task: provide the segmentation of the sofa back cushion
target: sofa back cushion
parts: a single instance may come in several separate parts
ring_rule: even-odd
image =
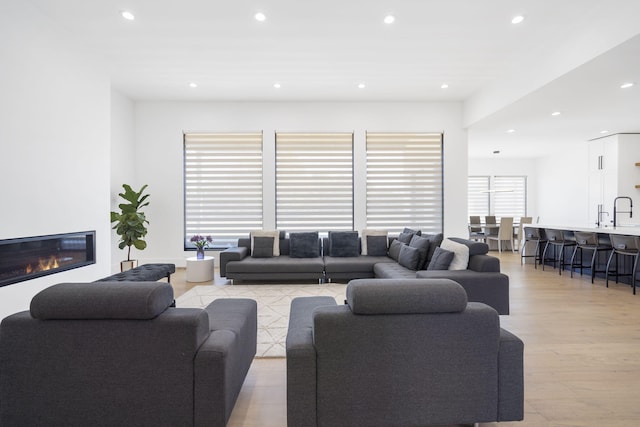
[[[320,256],[320,243],[317,230],[316,232],[292,232],[289,236],[289,242],[290,248],[289,253],[292,258],[314,258]]]
[[[356,279],[349,282],[346,292],[347,303],[354,314],[408,314],[461,312],[467,307],[467,294],[460,284],[448,279]]]
[[[485,243],[461,238],[454,237],[450,237],[449,240],[466,245],[469,249],[469,256],[479,255],[483,255],[487,254],[489,250],[489,246]]]
[[[360,245],[357,231],[329,231],[328,236],[328,255],[334,257],[356,257],[360,255]]]
[[[146,320],[155,318],[167,309],[173,302],[173,288],[169,283],[161,282],[100,282],[98,283],[61,283],[45,289],[34,296],[31,302],[30,311],[32,317],[41,320],[66,319],[121,319]]]

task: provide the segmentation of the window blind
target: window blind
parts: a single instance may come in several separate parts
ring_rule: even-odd
[[[289,231],[311,230],[323,232],[333,230],[353,230],[353,133],[288,133],[276,132],[276,223],[278,229]]]
[[[494,213],[496,217],[514,217],[514,219],[518,219],[523,216],[526,216],[527,209],[526,204],[526,176],[495,176],[493,188],[494,190]]]
[[[484,216],[490,215],[490,195],[489,191],[490,187],[490,176],[468,176],[468,216],[480,216],[484,222]]]
[[[438,233],[443,231],[443,190],[442,133],[380,133],[366,132],[366,191],[367,227],[385,229],[393,233],[400,232],[405,227],[417,228],[427,233]]]
[[[193,247],[189,240],[194,235],[211,235],[214,241],[212,247],[226,247],[235,246],[238,238],[248,236],[251,230],[262,229],[263,211],[262,197],[263,193],[262,172],[262,132],[251,133],[184,133],[184,162],[185,248]]]

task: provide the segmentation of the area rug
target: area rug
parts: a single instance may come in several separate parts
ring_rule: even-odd
[[[291,300],[297,297],[308,296],[333,296],[339,304],[344,303],[346,284],[303,285],[299,284],[275,284],[273,285],[216,285],[196,286],[176,299],[176,306],[186,308],[203,308],[214,300],[221,298],[249,298],[257,301],[258,309],[258,318],[257,357],[263,358],[276,357],[285,357],[285,344]]]

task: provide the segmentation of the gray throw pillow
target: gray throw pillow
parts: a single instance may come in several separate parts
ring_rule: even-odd
[[[320,253],[318,239],[318,232],[297,232],[295,233],[290,233],[290,257],[295,258],[312,258],[319,257]]]
[[[372,256],[387,256],[387,243],[388,239],[387,236],[375,236],[370,235],[366,236],[367,242],[367,255]]]
[[[389,247],[388,254],[389,257],[396,261],[398,261],[399,256],[401,248],[404,244],[402,243],[398,240],[393,240]]]
[[[329,238],[329,252],[330,256],[339,257],[357,257],[360,253],[358,237],[358,231],[329,231],[328,240]]]
[[[430,243],[429,239],[416,235],[414,235],[410,241],[409,246],[419,249],[420,253],[420,258],[417,269],[420,270],[426,267],[426,262],[428,254]]]
[[[428,234],[420,236],[429,240],[430,244],[427,256],[425,263],[428,265],[435,251],[436,247],[439,247],[443,240],[443,236],[442,232],[437,234]]]
[[[427,270],[448,270],[449,267],[454,257],[454,252],[446,250],[439,247],[436,248],[429,264]]]
[[[420,259],[420,253],[419,249],[411,247],[407,245],[403,245],[400,250],[398,262],[401,265],[411,270],[416,270]]]
[[[273,249],[274,241],[273,237],[264,237],[254,236],[254,244],[253,251],[251,256],[255,258],[264,258],[273,257]]]

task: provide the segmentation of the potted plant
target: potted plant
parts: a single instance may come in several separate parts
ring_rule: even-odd
[[[113,227],[120,239],[118,247],[121,249],[128,248],[126,261],[121,261],[121,271],[125,271],[134,267],[137,265],[137,260],[131,260],[131,248],[132,246],[139,250],[144,250],[147,244],[144,238],[147,233],[146,224],[149,223],[141,209],[149,204],[148,200],[149,194],[142,194],[147,187],[145,184],[137,193],[128,185],[123,183],[124,193],[118,193],[127,203],[122,203],[118,205],[121,212],[111,212],[111,224],[116,223]]]

